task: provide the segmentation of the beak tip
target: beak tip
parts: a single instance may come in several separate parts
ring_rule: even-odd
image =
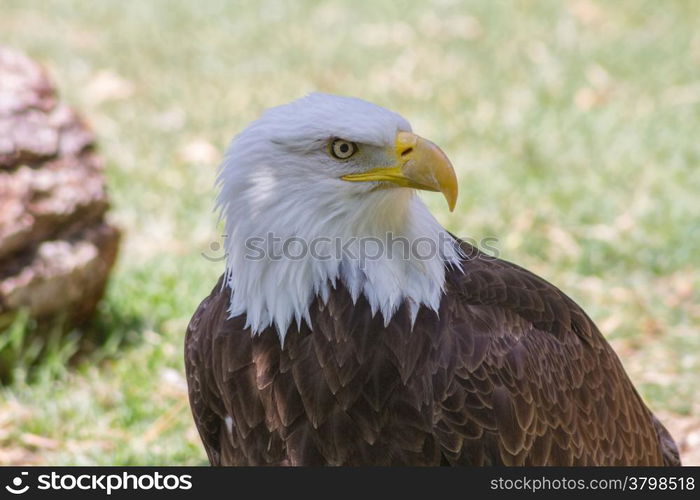
[[[445,196],[448,206],[450,212],[454,212],[456,205],[457,197],[455,193],[454,195],[450,196]]]
[[[447,202],[450,213],[454,211],[458,197],[458,183],[456,175],[450,164],[450,170],[449,181],[444,183],[441,187],[441,190]]]

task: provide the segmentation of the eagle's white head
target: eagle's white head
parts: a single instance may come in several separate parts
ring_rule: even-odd
[[[437,310],[444,287],[446,265],[459,265],[459,250],[451,236],[441,227],[414,192],[418,189],[442,192],[452,210],[457,197],[457,179],[449,160],[438,147],[412,133],[410,124],[398,114],[359,99],[317,93],[269,110],[232,140],[220,169],[218,206],[225,221],[227,261],[226,282],[232,290],[230,316],[246,313],[247,324],[255,334],[274,324],[282,342],[292,321],[305,321],[313,328],[307,309],[317,295],[324,301],[339,281],[346,286],[355,300],[363,293],[375,313],[380,312],[387,324],[400,305],[407,301],[415,316],[420,304]]]

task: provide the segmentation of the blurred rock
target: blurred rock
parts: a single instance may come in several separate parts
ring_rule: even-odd
[[[102,160],[94,151],[95,139],[90,129],[73,110],[59,102],[54,87],[41,67],[19,52],[0,45],[0,327],[7,323],[18,309],[28,309],[31,316],[41,320],[60,316],[70,318],[72,323],[81,322],[90,316],[103,293],[108,275],[115,261],[120,234],[118,230],[104,219],[109,204],[105,189]]]

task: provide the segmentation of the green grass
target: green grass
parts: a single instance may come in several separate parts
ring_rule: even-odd
[[[0,0],[0,42],[19,47],[46,65],[66,100],[88,117],[98,134],[113,201],[113,218],[127,231],[118,264],[97,321],[107,343],[72,367],[63,367],[61,356],[70,352],[70,345],[32,380],[21,374],[0,390],[0,463],[197,464],[206,462],[187,405],[181,352],[185,327],[198,302],[210,291],[223,267],[200,256],[220,234],[212,210],[216,164],[229,139],[265,108],[316,90],[362,97],[398,111],[412,122],[414,130],[443,146],[460,172],[461,195],[456,211],[450,215],[437,195],[424,197],[440,220],[456,234],[477,238],[497,236],[500,255],[541,274],[574,297],[602,328],[652,409],[700,419],[700,201],[700,78],[699,3],[691,1],[561,1],[387,2],[277,2],[105,1],[101,2]]]

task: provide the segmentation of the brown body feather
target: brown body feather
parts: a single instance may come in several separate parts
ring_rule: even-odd
[[[212,465],[679,465],[678,452],[671,437],[642,401],[610,346],[583,310],[557,288],[520,267],[483,255],[465,243],[461,244],[469,257],[462,270],[448,270],[439,314],[422,307],[412,329],[408,307],[402,306],[385,328],[381,315],[373,316],[364,297],[354,305],[347,290],[339,284],[325,304],[316,299],[309,309],[314,329],[291,327],[282,348],[272,327],[253,337],[242,316],[227,318],[230,290],[219,283],[199,307],[187,330],[185,353],[190,400],[194,418]]]

